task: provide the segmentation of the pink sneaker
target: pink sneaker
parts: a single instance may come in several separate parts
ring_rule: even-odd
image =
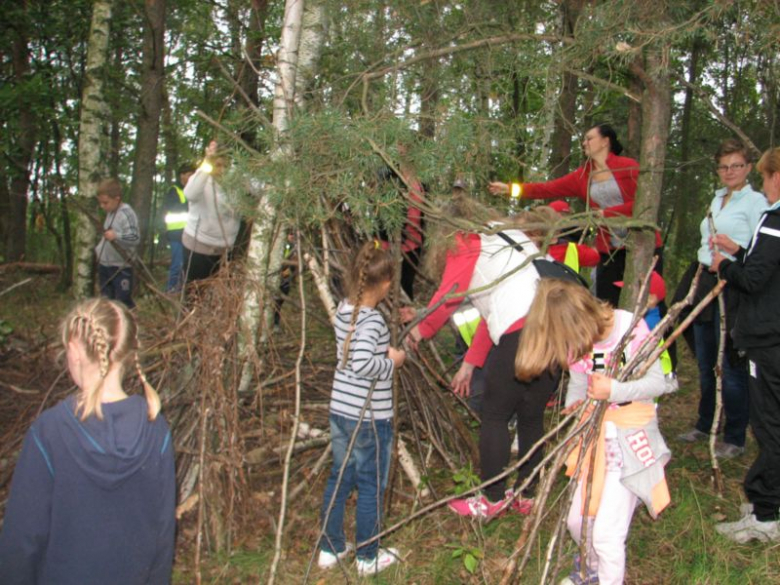
[[[518,514],[522,514],[524,516],[528,516],[534,508],[534,502],[533,498],[518,498],[513,500],[511,504],[509,504],[509,509]]]
[[[448,507],[460,516],[468,516],[481,519],[488,521],[503,514],[508,508],[510,504],[508,498],[495,503],[491,502],[483,495],[479,494],[465,499],[456,499],[449,502]]]

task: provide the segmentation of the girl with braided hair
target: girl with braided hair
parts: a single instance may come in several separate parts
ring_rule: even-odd
[[[393,401],[392,386],[393,372],[403,364],[406,352],[390,347],[389,331],[382,315],[376,308],[389,292],[395,270],[392,256],[376,241],[369,241],[360,248],[349,274],[348,295],[338,306],[334,326],[337,345],[337,366],[335,371],[330,404],[330,421],[333,461],[323,500],[322,513],[323,533],[318,560],[319,567],[325,569],[334,567],[354,550],[354,546],[345,540],[343,524],[346,501],[353,489],[357,488],[356,537],[358,544],[370,539],[380,531],[382,503],[388,476],[393,434]],[[361,576],[380,572],[397,561],[397,550],[381,548],[376,541],[357,548],[357,570]],[[352,435],[356,435],[350,451]]]
[[[160,399],[140,369],[136,321],[124,305],[104,298],[83,301],[71,311],[60,326],[69,371],[79,391],[43,413],[32,424],[24,440],[14,474],[0,541],[0,582],[6,584],[57,583],[78,585],[112,583],[159,584],[170,583],[174,546],[175,485],[173,448],[168,424],[160,414]],[[127,394],[123,386],[124,372],[134,367],[143,385],[145,396]]]

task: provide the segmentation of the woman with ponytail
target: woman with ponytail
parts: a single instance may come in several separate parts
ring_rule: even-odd
[[[583,141],[583,150],[586,160],[585,164],[569,174],[551,181],[539,183],[510,183],[494,182],[489,185],[490,193],[525,199],[556,199],[564,197],[577,197],[584,200],[602,218],[632,217],[639,172],[639,163],[631,158],[620,156],[623,150],[614,129],[609,124],[600,124],[588,130]],[[596,275],[596,294],[598,298],[609,301],[613,306],[617,306],[621,290],[612,283],[623,280],[626,253],[625,242],[628,233],[628,229],[603,226],[599,229],[596,240],[596,247],[601,256]],[[661,240],[660,234],[656,233],[656,255],[660,255]],[[660,258],[656,270],[661,273]]]
[[[176,489],[173,448],[169,427],[160,412],[160,398],[143,374],[138,359],[137,324],[129,311],[121,304],[102,298],[85,301],[76,306],[62,323],[61,332],[69,372],[79,391],[41,414],[27,432],[15,470],[0,539],[0,582],[4,584],[58,583],[75,585],[113,583],[162,584],[170,582],[174,547]],[[144,396],[126,394],[122,381],[128,368],[136,371],[144,388]]]

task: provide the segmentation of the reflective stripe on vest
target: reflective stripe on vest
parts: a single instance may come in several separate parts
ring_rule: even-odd
[[[576,243],[569,242],[567,246],[564,260],[564,264],[572,268],[575,272],[579,272],[580,267],[579,264],[579,254]]]
[[[170,231],[175,230],[183,229],[186,225],[188,217],[188,212],[170,212],[165,214],[164,220],[166,225],[166,229]]]
[[[671,374],[673,371],[672,361],[667,348],[667,350],[663,351],[659,358],[660,360],[663,374],[666,375]],[[664,341],[665,340],[661,340],[659,345],[663,345]]]
[[[164,220],[168,231],[180,230],[185,228],[188,218],[188,212],[184,211],[185,212],[170,212],[166,213]],[[181,204],[185,204],[187,202],[183,189],[177,186],[174,186]]]
[[[454,312],[452,319],[467,346],[470,346],[472,342],[481,318],[479,311],[474,306]]]

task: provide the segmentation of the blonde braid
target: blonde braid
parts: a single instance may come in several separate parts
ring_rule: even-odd
[[[137,348],[138,348],[138,340],[136,336],[136,349],[134,357],[135,367],[144,388],[144,392],[148,407],[148,417],[150,421],[154,421],[161,409],[161,402],[158,394],[146,377],[142,369]]]
[[[85,342],[90,343],[98,362],[101,379],[97,384],[95,388],[88,392],[81,401],[82,409],[81,419],[84,420],[93,413],[100,419],[102,419],[102,405],[100,392],[104,380],[108,374],[110,367],[110,357],[112,349],[105,328],[98,323],[94,316],[94,312],[90,312],[87,318],[87,326],[88,332],[92,335],[85,335]]]
[[[349,348],[356,323],[360,310],[360,306],[365,287],[366,279],[366,269],[368,262],[368,258],[364,258],[363,262],[359,270],[358,285],[349,327],[345,340],[342,352],[342,361],[340,365],[340,369],[345,369],[348,361],[349,353]]]

